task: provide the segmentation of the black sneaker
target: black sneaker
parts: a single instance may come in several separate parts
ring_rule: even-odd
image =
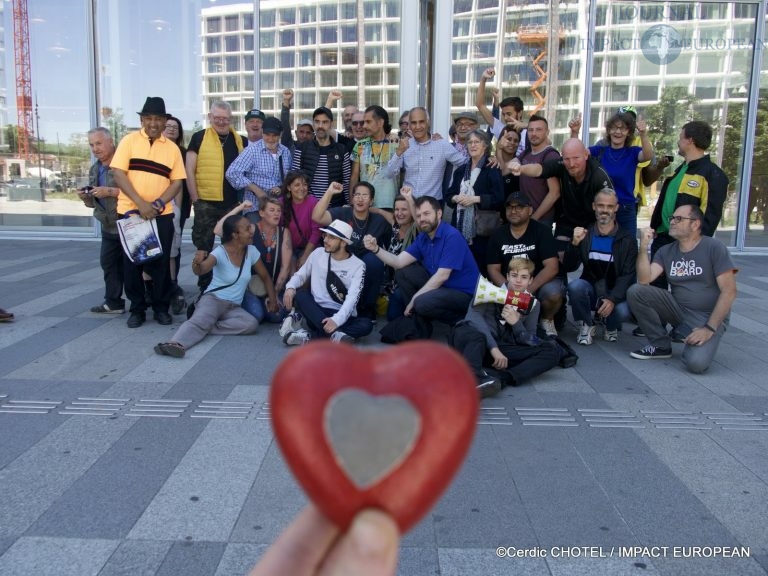
[[[98,314],[109,315],[119,315],[125,312],[125,308],[110,308],[107,303],[103,303],[103,304],[90,308],[90,312]]]
[[[637,359],[664,359],[671,358],[672,354],[671,348],[658,348],[650,344],[641,349],[631,352],[630,356]]]
[[[632,335],[638,337],[645,337],[645,333],[644,332],[640,326],[638,326],[632,331]]]
[[[497,378],[491,377],[486,372],[483,377],[478,380],[478,383],[476,388],[481,398],[493,397],[501,391],[501,383]]]
[[[163,325],[169,325],[173,322],[171,315],[167,312],[162,311],[154,313],[154,319],[158,324]]]
[[[186,306],[186,300],[183,292],[179,292],[172,298],[171,305],[171,311],[173,315],[179,315],[185,310]]]
[[[146,316],[144,312],[132,312],[127,322],[127,326],[130,328],[137,328],[143,325],[146,320]]]

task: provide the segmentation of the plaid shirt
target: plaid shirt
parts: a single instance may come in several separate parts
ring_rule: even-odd
[[[253,205],[252,209],[245,212],[251,212],[259,210],[259,200],[253,192],[246,188],[250,184],[254,184],[268,193],[270,189],[281,185],[285,176],[291,168],[292,158],[290,150],[282,144],[278,144],[277,159],[272,154],[266,147],[262,139],[242,149],[241,153],[232,163],[226,171],[226,178],[235,189],[244,190],[244,200],[250,201]]]

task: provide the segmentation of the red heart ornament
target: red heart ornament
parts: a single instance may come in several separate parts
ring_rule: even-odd
[[[345,530],[359,510],[371,507],[381,509],[392,515],[403,533],[416,523],[432,506],[449,484],[469,449],[476,426],[479,405],[474,376],[461,356],[446,346],[431,341],[420,341],[400,345],[380,351],[362,351],[348,345],[326,342],[311,343],[290,353],[279,365],[272,379],[270,398],[272,421],[276,438],[290,468],[312,501],[338,526]]]

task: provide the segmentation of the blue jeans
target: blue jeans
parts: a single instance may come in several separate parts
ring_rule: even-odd
[[[241,306],[245,310],[259,321],[259,323],[267,322],[272,323],[280,323],[289,312],[280,304],[277,312],[269,312],[266,307],[265,299],[261,298],[246,290]],[[282,294],[278,296],[282,298]]]
[[[595,310],[598,298],[595,287],[587,281],[582,279],[578,279],[569,282],[567,289],[569,301],[571,305],[574,320],[581,321],[591,324],[593,319],[593,313]],[[621,329],[621,323],[630,320],[630,312],[628,304],[624,301],[615,305],[614,310],[605,321],[607,330],[616,330]]]
[[[361,259],[365,265],[365,271],[364,282],[357,307],[357,314],[362,317],[366,317],[372,320],[376,320],[376,303],[384,282],[385,272],[385,266],[382,261],[371,252],[366,252]]]
[[[310,291],[302,289],[297,291],[294,300],[294,305],[302,314],[307,323],[309,330],[314,337],[329,338],[330,334],[325,333],[322,322],[323,319],[332,317],[337,311],[329,308],[323,308],[316,303]],[[337,328],[337,331],[341,331],[353,338],[357,339],[370,334],[373,328],[373,324],[370,319],[357,316],[351,316],[345,323]]]
[[[620,227],[626,230],[631,234],[633,238],[637,238],[637,205],[635,202],[630,204],[620,204],[616,216],[616,220],[619,226]]]

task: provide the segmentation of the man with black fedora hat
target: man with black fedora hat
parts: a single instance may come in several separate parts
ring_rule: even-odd
[[[124,256],[124,284],[126,296],[130,301],[130,316],[126,325],[131,328],[137,328],[145,322],[148,304],[145,298],[145,289],[142,272],[147,273],[153,279],[152,304],[155,320],[162,325],[172,324],[172,318],[168,312],[171,298],[171,285],[169,261],[174,232],[172,199],[177,195],[186,176],[180,149],[175,143],[162,136],[166,121],[170,115],[166,113],[164,100],[160,97],[148,97],[140,113],[141,130],[127,135],[120,141],[110,164],[114,180],[120,190],[117,206],[119,218],[130,212],[138,212],[143,219],[155,219],[162,248],[162,257],[143,264],[137,264]]]
[[[291,170],[292,156],[290,150],[279,142],[283,128],[282,123],[277,118],[269,117],[263,122],[262,131],[262,138],[258,141],[247,146],[243,151],[230,165],[226,172],[226,177],[231,185],[235,188],[243,191],[243,199],[250,202],[252,206],[242,213],[253,222],[257,222],[259,210],[268,197],[279,197],[282,183],[286,175]]]

